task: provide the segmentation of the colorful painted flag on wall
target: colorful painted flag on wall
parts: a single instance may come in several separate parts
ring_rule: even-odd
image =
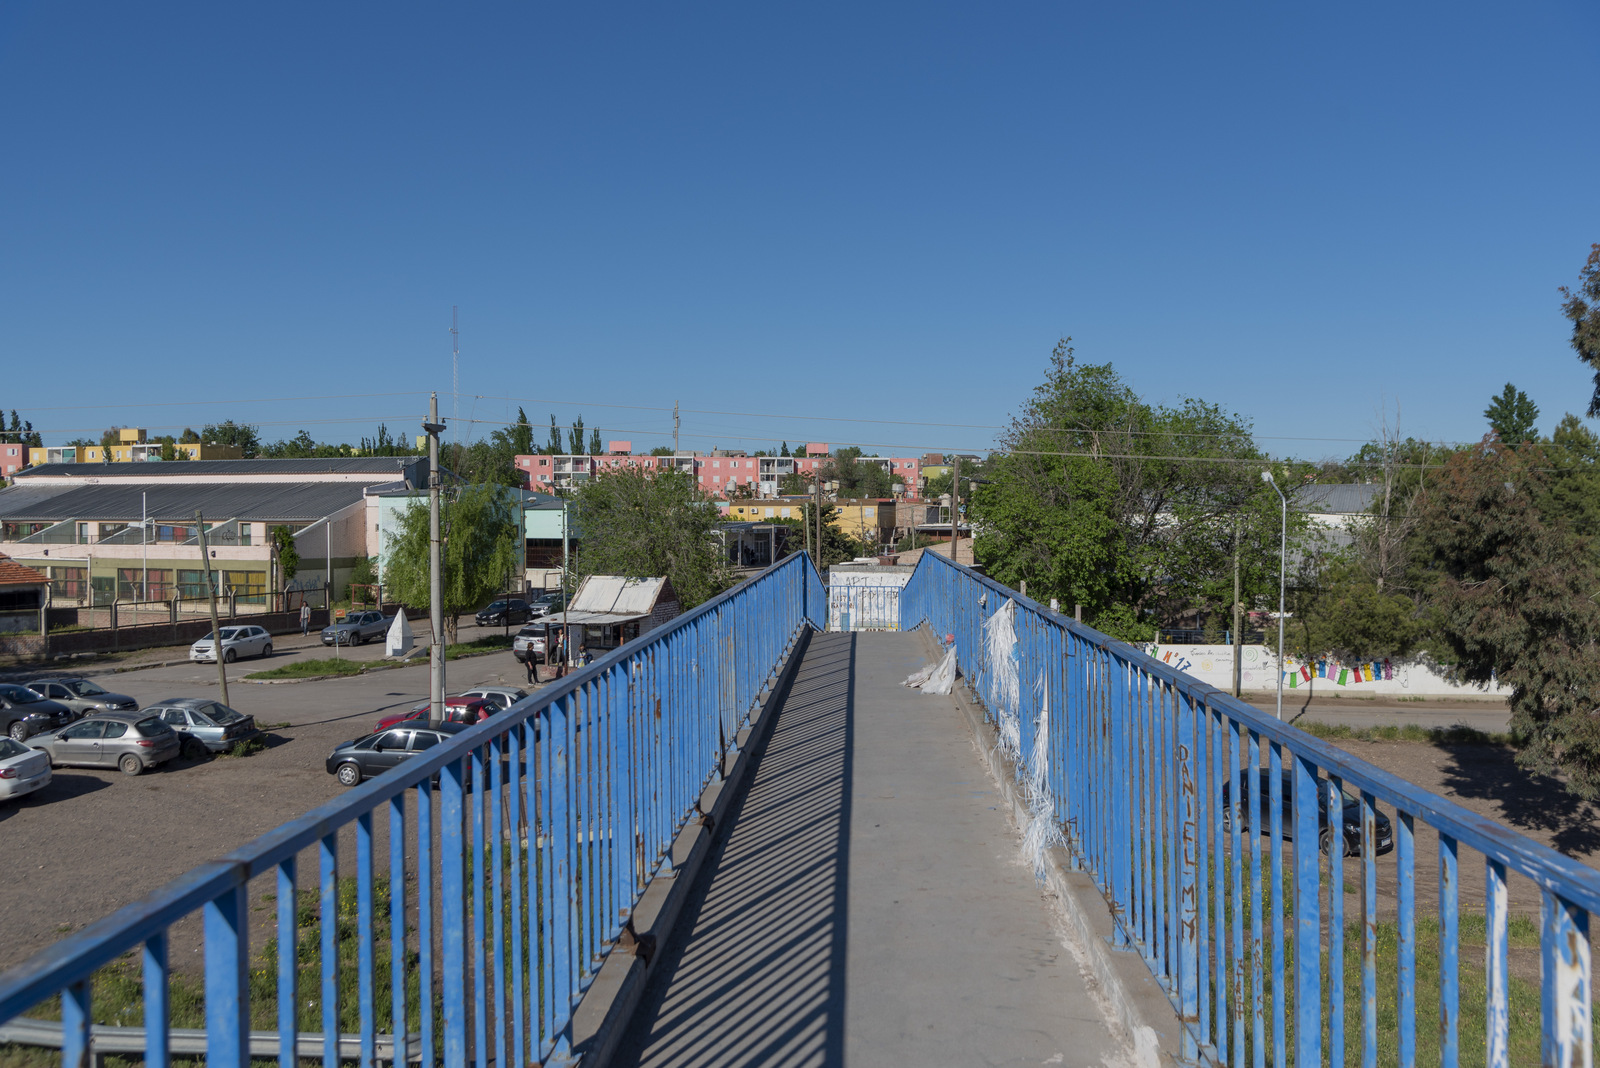
[[[1349,669],[1341,667],[1338,674],[1337,680],[1337,685],[1343,686],[1347,685],[1350,673]]]
[[[1309,665],[1303,665],[1300,670],[1300,674],[1303,680],[1307,682],[1311,681],[1313,677],[1312,671]]]

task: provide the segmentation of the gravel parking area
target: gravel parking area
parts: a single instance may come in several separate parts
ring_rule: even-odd
[[[271,685],[242,683],[243,675],[290,660],[281,654],[266,662],[245,661],[230,665],[230,704],[265,725],[286,724],[269,731],[267,748],[248,757],[180,760],[134,778],[112,770],[58,769],[50,787],[19,801],[0,803],[0,856],[4,856],[7,937],[0,941],[0,968],[12,966],[60,938],[145,895],[201,862],[217,858],[343,792],[323,765],[334,744],[370,732],[379,716],[427,698],[429,673],[425,664],[339,679]],[[173,696],[217,696],[216,665],[195,664],[120,673],[102,683],[137,698],[142,706]],[[450,693],[479,684],[526,685],[524,668],[507,652],[452,661],[446,674]],[[173,964],[182,969],[186,956],[198,960],[198,923],[191,920],[174,930]],[[266,888],[252,887],[252,905],[265,923],[272,911],[261,903]],[[365,659],[381,660],[381,646],[347,651]],[[301,885],[315,885],[315,869],[303,858]],[[324,656],[320,646],[297,655]],[[463,627],[462,640],[477,636]]]

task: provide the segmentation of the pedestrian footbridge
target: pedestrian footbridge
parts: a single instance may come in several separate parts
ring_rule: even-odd
[[[1588,915],[1600,905],[1600,874],[1290,727],[942,557],[926,553],[896,600],[893,629],[831,631],[827,592],[807,557],[796,556],[394,771],[186,875],[0,976],[0,1060],[38,1046],[74,1066],[111,1055],[153,1064],[337,1063],[702,1065],[1155,1064],[1593,1064]],[[952,694],[927,694],[901,684],[953,645],[961,674]]]

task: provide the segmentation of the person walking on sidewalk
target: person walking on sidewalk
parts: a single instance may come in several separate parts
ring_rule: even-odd
[[[308,602],[303,599],[299,614],[302,637],[308,635],[311,615],[311,611]]]

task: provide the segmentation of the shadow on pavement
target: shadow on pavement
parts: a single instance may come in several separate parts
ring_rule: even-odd
[[[1582,857],[1600,850],[1600,814],[1594,806],[1572,794],[1560,780],[1517,766],[1513,748],[1497,745],[1438,745],[1439,750],[1449,755],[1449,763],[1441,768],[1444,786],[1463,797],[1493,801],[1501,807],[1500,819],[1521,831],[1546,836],[1554,848],[1570,856]]]

